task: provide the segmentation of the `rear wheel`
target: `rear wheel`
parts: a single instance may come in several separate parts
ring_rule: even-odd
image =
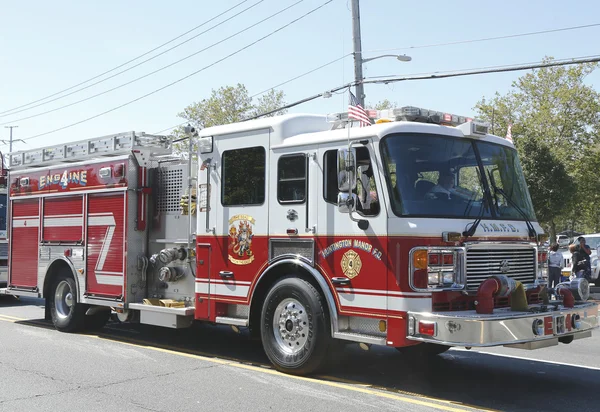
[[[332,339],[329,330],[329,322],[323,299],[317,290],[310,283],[298,278],[290,277],[280,280],[275,284],[266,297],[262,311],[261,322],[261,337],[265,352],[277,370],[288,373],[300,375],[306,375],[314,372],[324,365],[327,352]]]
[[[81,330],[84,324],[86,306],[78,302],[77,290],[74,279],[68,274],[65,273],[60,275],[56,280],[49,299],[49,303],[52,321],[56,329],[63,332],[75,332]]]

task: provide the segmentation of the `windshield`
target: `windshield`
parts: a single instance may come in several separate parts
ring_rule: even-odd
[[[524,220],[515,205],[532,221],[535,217],[516,151],[506,146],[462,138],[422,134],[393,134],[382,139],[382,152],[394,213],[400,216],[422,216],[437,217],[492,218]]]

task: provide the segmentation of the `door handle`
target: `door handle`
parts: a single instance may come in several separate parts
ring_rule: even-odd
[[[351,281],[349,278],[345,277],[333,277],[331,280],[334,285],[338,285],[343,286],[350,285]]]
[[[219,274],[220,277],[224,278],[229,279],[234,277],[234,273],[231,271],[220,271]]]

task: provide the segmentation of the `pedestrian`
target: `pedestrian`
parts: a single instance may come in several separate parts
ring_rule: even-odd
[[[578,245],[576,246],[576,250],[578,253],[578,257],[580,264],[578,268],[578,274],[582,269],[583,271],[578,277],[583,277],[590,281],[591,281],[591,248],[587,245],[584,236],[577,237]]]
[[[550,248],[550,253],[548,259],[548,266],[549,270],[548,275],[548,287],[551,288],[556,287],[561,280],[561,271],[564,266],[564,262],[562,254],[557,251],[559,247],[557,243],[553,243]]]

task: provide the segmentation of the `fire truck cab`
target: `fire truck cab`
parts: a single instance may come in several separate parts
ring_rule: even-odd
[[[46,298],[47,315],[59,330],[68,332],[102,327],[113,310],[119,319],[173,328],[189,327],[196,320],[245,328],[262,341],[266,353],[276,369],[295,374],[310,374],[324,365],[335,340],[357,342],[364,348],[381,344],[419,355],[440,353],[453,346],[471,347],[504,345],[532,349],[591,336],[598,323],[598,305],[587,301],[590,287],[583,278],[547,289],[540,274],[545,268],[545,251],[538,252],[538,243],[545,240],[535,216],[515,148],[509,141],[489,134],[486,125],[473,119],[412,107],[370,113],[374,125],[355,128],[346,114],[324,115],[293,114],[195,130],[190,127],[188,153],[174,153],[171,138],[131,132],[10,154],[10,257],[7,293]]]

